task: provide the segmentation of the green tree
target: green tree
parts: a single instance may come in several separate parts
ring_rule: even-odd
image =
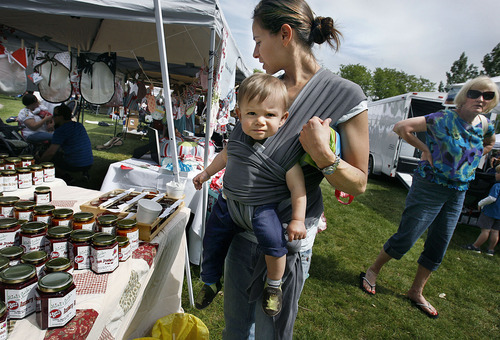
[[[438,87],[438,91],[441,92],[446,92],[444,84],[441,80]]]
[[[447,85],[450,85],[464,82],[479,75],[478,67],[472,64],[468,65],[468,59],[464,52],[460,55],[459,59],[454,62],[451,67],[450,72],[446,72],[447,81]]]
[[[360,64],[355,64],[357,65],[352,64],[346,65],[341,64],[339,68],[339,75],[344,78],[350,80],[359,85],[367,96],[372,96],[373,92],[373,80],[371,71],[367,67]]]
[[[500,76],[500,43],[495,46],[491,52],[491,53],[485,55],[482,61],[482,65],[485,71],[485,74],[491,77],[496,76]]]
[[[373,75],[373,99],[376,100],[390,97],[410,92],[435,91],[435,83],[434,83],[427,79],[407,74],[405,72],[387,68],[376,68]]]

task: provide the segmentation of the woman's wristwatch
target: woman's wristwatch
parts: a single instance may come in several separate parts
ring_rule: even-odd
[[[337,156],[333,164],[324,168],[320,169],[319,169],[322,173],[324,175],[329,175],[333,174],[336,170],[340,162],[340,157]]]

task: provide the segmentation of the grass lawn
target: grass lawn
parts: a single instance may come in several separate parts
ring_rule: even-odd
[[[312,266],[299,303],[299,311],[295,326],[295,339],[491,339],[499,337],[500,303],[500,258],[498,254],[493,257],[464,251],[460,245],[472,242],[480,232],[478,228],[459,224],[440,269],[429,279],[424,294],[440,313],[438,320],[429,319],[406,300],[404,295],[412,282],[417,266],[416,262],[423,246],[423,239],[418,240],[415,246],[399,261],[391,261],[385,267],[377,280],[377,296],[369,296],[358,289],[358,276],[374,259],[384,243],[397,230],[407,191],[397,180],[383,177],[370,178],[366,193],[356,198],[351,205],[345,206],[337,202],[330,187],[326,185],[322,187],[325,198],[325,211],[329,227],[317,236],[313,251]],[[108,141],[114,135],[114,126],[102,127],[95,124],[85,124],[94,148],[95,163],[91,171],[91,182],[79,185],[98,190],[110,163],[129,158],[134,148],[145,142],[129,136],[121,146],[98,152],[94,147]],[[220,339],[224,327],[223,310],[223,297],[217,297],[211,306],[202,311],[189,307],[186,283],[183,290],[182,304],[186,311],[202,319],[209,329],[212,339]],[[16,115],[22,107],[21,101],[0,95],[0,117],[5,120],[9,116]],[[191,266],[195,295],[203,284],[199,280],[199,267]],[[113,122],[105,116],[85,113],[86,120]]]

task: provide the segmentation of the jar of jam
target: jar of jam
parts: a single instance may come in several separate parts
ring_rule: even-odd
[[[49,162],[44,162],[40,164],[42,166],[44,174],[44,182],[51,182],[55,180],[55,167],[53,163]]]
[[[82,229],[72,231],[70,235],[69,250],[69,258],[74,264],[74,270],[91,269],[90,260],[90,256],[91,240],[94,235],[93,231]]]
[[[0,153],[0,159],[4,159],[4,160],[9,157],[9,154],[7,153]]]
[[[21,226],[16,218],[0,218],[0,248],[4,248],[9,246],[20,245],[20,230]]]
[[[100,232],[107,233],[113,235],[115,235],[116,230],[116,223],[118,219],[117,215],[107,214],[106,215],[102,215],[97,217],[97,231]]]
[[[124,262],[130,257],[132,253],[129,239],[125,236],[117,236],[119,255],[119,262]]]
[[[9,259],[4,256],[0,255],[0,271],[1,271],[6,268],[10,266],[10,262]]]
[[[5,160],[4,158],[0,158],[0,170],[5,170]]]
[[[6,340],[8,337],[7,316],[8,314],[7,312],[7,308],[6,304],[2,301],[0,299],[0,340]]]
[[[21,263],[24,263],[34,265],[36,269],[37,275],[39,278],[43,276],[42,271],[44,268],[44,266],[48,259],[48,255],[47,252],[43,251],[33,251],[35,252],[26,253],[21,256]]]
[[[3,194],[4,189],[3,186],[3,171],[1,163],[0,165],[0,196],[4,195]]]
[[[58,226],[54,227],[48,229],[47,234],[47,238],[48,252],[51,259],[60,257],[64,257],[68,258],[68,247],[69,237],[72,230],[69,226]]]
[[[20,189],[24,189],[31,188],[32,184],[32,172],[30,168],[26,167],[21,167],[16,169],[17,173],[18,188]]]
[[[19,197],[13,196],[2,196],[4,197],[0,197],[0,217],[14,217],[14,205],[19,201]]]
[[[34,195],[34,200],[37,206],[38,205],[49,204],[52,200],[52,195],[51,188],[46,186],[40,186],[35,188]]]
[[[46,250],[46,236],[48,225],[43,222],[33,221],[24,223],[21,227],[21,245],[25,250],[25,252],[29,252],[42,250]]]
[[[9,319],[21,319],[35,312],[36,308],[36,294],[37,278],[35,266],[28,264],[20,264],[7,268],[0,272],[0,298],[6,302],[9,312]]]
[[[34,211],[35,203],[34,201],[19,201],[15,203],[14,208],[14,217],[18,219],[20,221],[32,221],[33,219],[33,215]]]
[[[21,160],[21,167],[28,167],[35,164],[35,160],[33,155],[23,154],[25,155],[19,155],[19,157]]]
[[[72,227],[73,210],[68,208],[58,208],[53,211],[52,224],[52,226],[67,226]]]
[[[48,274],[39,280],[36,290],[36,297],[37,301],[36,312],[36,318],[38,326],[43,330],[52,328],[63,327],[76,316],[76,290],[72,275],[66,272],[56,272]]]
[[[19,167],[21,167],[21,159],[18,157],[9,157],[5,159],[5,169],[8,170],[15,170]]]
[[[95,218],[93,213],[87,212],[79,212],[74,214],[73,219],[73,229],[75,230],[82,229],[94,231],[95,223]]]
[[[48,260],[45,265],[44,270],[44,274],[46,275],[50,273],[57,272],[67,272],[71,274],[73,274],[73,266],[71,262],[68,258],[61,257]]]
[[[93,235],[91,243],[91,254],[90,258],[91,266],[92,271],[98,274],[103,273],[113,272],[118,266],[119,259],[118,258],[118,243],[115,236],[109,234],[103,233]]]
[[[32,176],[33,182],[31,183],[35,186],[43,184],[44,180],[43,178],[44,174],[43,167],[40,165],[34,164],[36,165],[31,165],[30,168],[32,172]]]
[[[132,252],[138,248],[139,242],[139,231],[136,220],[130,219],[124,219],[117,221],[116,236],[124,236],[128,238],[130,242]]]
[[[52,225],[52,219],[53,213],[55,209],[55,206],[51,205],[38,205],[34,207],[33,220],[33,221],[37,221],[47,223],[47,225]]]
[[[14,170],[4,170],[3,172],[2,170],[3,187],[3,191],[6,192],[16,191],[18,189],[17,176],[17,172]]]
[[[0,255],[7,258],[9,261],[9,266],[14,266],[20,263],[21,258],[24,253],[24,248],[20,246],[11,246],[0,249]]]

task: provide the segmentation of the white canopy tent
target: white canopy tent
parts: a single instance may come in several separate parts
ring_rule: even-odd
[[[209,76],[209,87],[207,105],[207,112],[211,112],[212,98],[225,98],[234,85],[234,79],[238,69],[244,77],[252,73],[244,64],[235,42],[229,31],[217,0],[22,0],[1,0],[0,5],[0,26],[15,29],[7,33],[16,41],[22,39],[27,47],[48,51],[63,51],[69,49],[73,52],[92,53],[116,52],[118,58],[122,57],[143,63],[152,62],[160,63],[164,93],[169,93],[169,68],[174,65],[184,65],[196,69],[208,64],[210,75],[214,74],[215,58],[227,58],[219,61],[216,85],[213,78]],[[170,97],[165,95],[168,127],[171,141],[176,150]],[[206,209],[208,188],[204,186],[204,212]],[[224,57],[216,55],[216,46],[220,47],[218,52],[225,50]],[[174,161],[174,175],[178,178],[178,164]],[[207,113],[207,127],[211,126],[211,115]],[[211,130],[207,129],[206,140],[211,138]],[[205,153],[205,167],[208,157]],[[217,92],[213,93],[214,86]]]

